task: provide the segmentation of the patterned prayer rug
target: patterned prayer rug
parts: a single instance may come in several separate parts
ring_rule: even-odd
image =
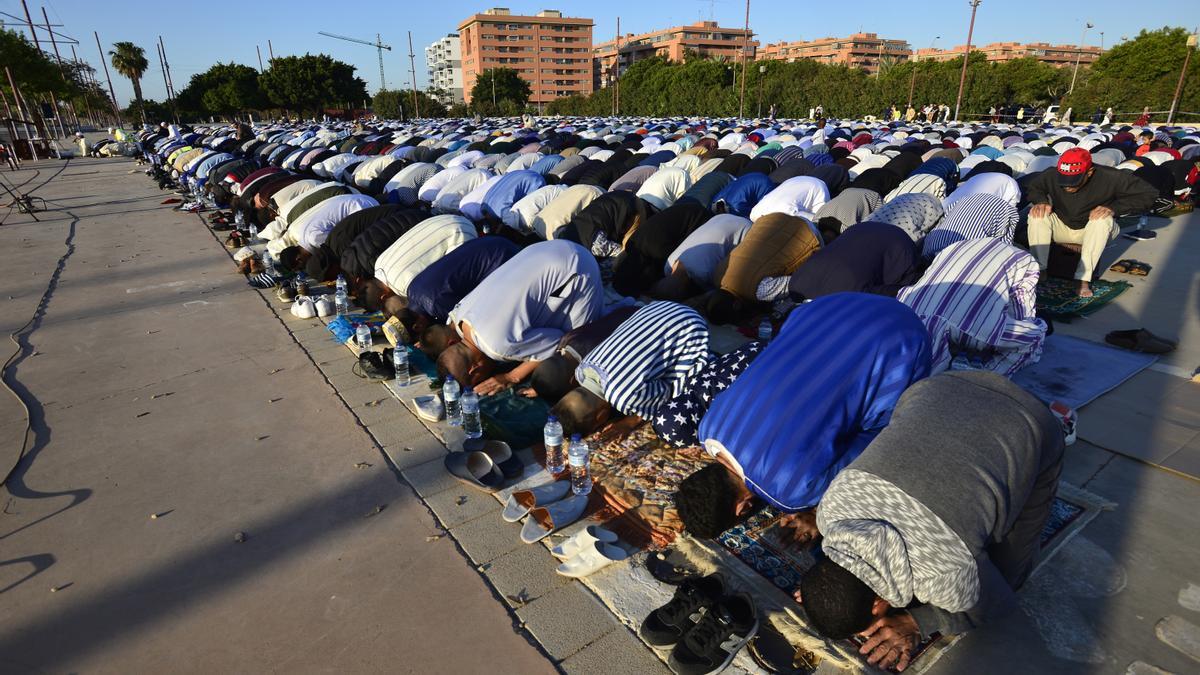
[[[784,542],[776,525],[782,514],[768,507],[761,510],[742,523],[726,531],[717,539],[721,545],[775,587],[789,595],[798,588],[802,574],[815,563],[816,559],[811,553],[794,549]],[[1058,493],[1051,509],[1051,513],[1042,532],[1042,555],[1034,572],[1048,562],[1059,549],[1103,510],[1113,508],[1113,504],[1069,484],[1060,482]],[[938,636],[919,645],[908,671],[919,673],[926,669],[958,639]]]
[[[1113,300],[1131,286],[1128,282],[1122,281],[1113,282],[1102,280],[1093,281],[1091,285],[1094,295],[1090,299],[1078,296],[1078,281],[1048,276],[1043,276],[1037,287],[1037,308],[1039,316],[1055,319],[1068,319],[1073,317],[1090,315]]]

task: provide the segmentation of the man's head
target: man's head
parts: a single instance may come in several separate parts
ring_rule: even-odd
[[[538,396],[552,405],[556,404],[575,387],[574,372],[579,363],[573,358],[563,354],[557,354],[539,363],[530,378],[530,386]]]
[[[676,301],[683,300],[694,295],[699,289],[691,280],[683,266],[677,263],[671,273],[652,285],[648,292],[649,296],[656,299]]]
[[[427,327],[419,333],[409,331],[413,335],[419,335],[417,346],[420,350],[432,359],[436,359],[450,346],[459,341],[459,336],[452,326],[444,324],[435,324]]]
[[[1085,184],[1094,172],[1091,154],[1088,150],[1081,148],[1073,148],[1064,152],[1060,157],[1057,164],[1057,170],[1059,185],[1068,192],[1075,192]]]
[[[356,292],[356,298],[358,302],[363,308],[369,312],[382,311],[384,301],[390,294],[389,289],[377,280],[373,279],[368,279],[359,286]]]
[[[384,299],[382,306],[382,313],[387,317],[399,316],[403,312],[407,310],[408,304],[406,298],[398,295],[393,295]]]
[[[678,490],[674,498],[676,509],[687,531],[694,536],[707,539],[715,538],[738,522],[739,517],[748,513],[753,507],[754,497],[740,478],[720,463],[713,463],[692,474],[680,482]]]
[[[817,120],[816,124],[818,129],[824,129],[826,125],[826,119],[822,118],[821,118]]]
[[[890,608],[885,601],[879,599],[873,590],[853,574],[825,557],[810,569],[801,580],[801,598],[807,617],[820,634],[830,639],[845,639],[863,631],[878,617],[886,613]]]
[[[745,304],[739,297],[728,291],[722,289],[718,289],[702,297],[702,305],[696,308],[714,324],[736,324],[742,317],[746,310]]]
[[[291,246],[282,250],[277,257],[277,266],[286,274],[295,273],[303,270],[306,263],[311,255],[308,251],[298,246]]]
[[[437,359],[438,376],[443,377],[450,375],[464,385],[472,387],[490,377],[495,368],[494,362],[477,349],[465,342],[458,342],[443,350]]]
[[[576,387],[567,393],[553,406],[552,411],[561,422],[565,435],[576,434],[586,436],[601,428],[610,418],[613,412],[611,406],[603,399],[583,387]]]

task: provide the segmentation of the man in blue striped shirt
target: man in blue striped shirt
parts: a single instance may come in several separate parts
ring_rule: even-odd
[[[862,293],[842,293],[821,297],[794,310],[777,336],[734,383],[716,396],[700,424],[698,439],[718,461],[683,480],[676,496],[677,509],[686,529],[697,537],[714,538],[752,510],[757,497],[781,512],[802,512],[787,522],[800,534],[813,532],[811,510],[838,471],[855,458],[888,422],[896,401],[909,385],[927,376],[930,370],[930,339],[919,318],[906,306],[892,298]]]
[[[689,380],[702,370],[709,360],[707,322],[692,308],[674,302],[658,301],[641,308],[625,321],[607,338],[583,358],[575,372],[575,380],[580,386],[565,396],[555,408],[566,430],[585,435],[607,421],[613,411],[627,417],[611,433],[615,435],[652,416],[658,405],[679,394]]]

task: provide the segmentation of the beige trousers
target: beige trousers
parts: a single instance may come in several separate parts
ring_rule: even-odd
[[[1069,227],[1052,211],[1047,217],[1041,218],[1029,217],[1028,222],[1028,242],[1032,253],[1038,262],[1040,269],[1045,270],[1048,264],[1050,244],[1054,242],[1076,244],[1081,245],[1081,253],[1075,276],[1079,280],[1091,280],[1096,266],[1108,242],[1116,238],[1120,229],[1112,217],[1089,220],[1085,228],[1076,230]]]

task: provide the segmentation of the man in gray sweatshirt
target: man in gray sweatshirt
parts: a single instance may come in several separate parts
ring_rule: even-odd
[[[898,401],[889,426],[834,479],[818,505],[816,520],[825,556],[804,578],[798,597],[815,627],[829,638],[846,638],[857,634],[867,639],[861,650],[873,666],[905,668],[920,636],[963,633],[1016,607],[1015,592],[1033,570],[1040,548],[1040,533],[1050,513],[1062,465],[1064,442],[1061,427],[1045,405],[1006,378],[987,372],[954,372],[932,377],[912,385]]]

